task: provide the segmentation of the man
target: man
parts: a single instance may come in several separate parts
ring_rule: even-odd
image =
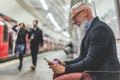
[[[72,23],[78,26],[80,26],[84,24],[85,29],[86,33],[82,41],[80,52],[80,56],[77,58],[71,61],[67,61],[63,62],[60,64],[54,64],[53,62],[49,61],[48,60],[48,64],[55,74],[59,75],[61,75],[54,79],[57,80],[80,80],[80,74],[77,73],[87,71],[93,71],[89,73],[91,74],[92,80],[119,80],[117,71],[119,70],[119,64],[117,56],[116,45],[116,43],[114,35],[112,31],[108,25],[101,21],[100,21],[98,17],[93,18],[92,13],[88,5],[82,2],[79,2],[72,7],[71,11],[72,19]],[[112,73],[112,72],[116,71],[116,74]],[[103,71],[104,72],[99,72],[101,71]],[[76,76],[75,78],[73,77]],[[96,72],[97,70],[98,72]],[[72,72],[72,76],[71,74]],[[104,73],[105,72],[107,73]]]
[[[37,61],[37,57],[39,46],[39,44],[41,48],[43,44],[43,39],[42,30],[38,28],[37,24],[38,26],[38,22],[39,21],[35,20],[33,22],[33,28],[30,32],[28,37],[30,40],[30,45],[32,60],[32,64],[31,69],[34,70],[35,70]]]

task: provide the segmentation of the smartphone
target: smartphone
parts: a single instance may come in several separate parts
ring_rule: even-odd
[[[49,60],[45,58],[43,59],[51,65],[55,64],[54,63],[49,61]]]
[[[48,61],[45,57],[44,60],[48,62]]]

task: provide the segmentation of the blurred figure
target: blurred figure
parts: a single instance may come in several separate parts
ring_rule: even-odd
[[[30,54],[30,43],[28,38],[28,34],[27,36],[26,41],[26,53],[29,54]],[[31,29],[31,25],[27,24],[29,25],[26,25],[26,28],[28,32],[31,32],[32,28]]]
[[[19,57],[20,63],[18,67],[19,71],[20,70],[22,69],[23,55],[25,54],[26,48],[26,36],[28,32],[27,31],[25,28],[25,24],[23,23],[19,23],[21,24],[16,25],[12,28],[17,34],[17,38],[16,42],[15,51],[16,57]]]
[[[86,33],[83,39],[81,44],[80,55],[75,59],[74,60],[61,62],[63,64],[54,64],[53,62],[49,61],[48,62],[49,67],[50,67],[57,76],[53,78],[55,78],[55,80],[79,80],[83,79],[84,76],[85,75],[81,75],[81,72],[88,71],[92,71],[89,75],[85,76],[88,77],[86,80],[119,80],[119,73],[117,73],[118,70],[119,72],[120,68],[118,58],[117,59],[116,42],[115,37],[112,30],[111,29],[108,25],[101,21],[100,21],[98,17],[93,17],[91,10],[87,4],[82,2],[79,2],[72,7],[71,11],[72,19],[72,23],[78,26],[79,27],[81,27],[81,25],[85,24],[85,29]],[[111,71],[115,71],[117,72],[116,73],[110,74],[109,72]],[[94,73],[93,71],[98,71],[98,72],[99,73]],[[104,73],[100,72],[99,71],[105,71],[106,73],[102,72]],[[92,79],[90,78],[92,77]],[[91,77],[90,76],[91,74]]]
[[[30,41],[30,45],[32,60],[32,64],[31,69],[34,70],[35,70],[37,61],[37,56],[39,48],[39,46],[42,47],[43,43],[43,34],[41,29],[39,29],[37,25],[38,25],[38,21],[36,20],[34,20],[33,23],[33,27],[30,32],[28,37]]]
[[[72,55],[73,53],[73,46],[72,42],[70,42],[65,46],[64,50],[67,55]]]

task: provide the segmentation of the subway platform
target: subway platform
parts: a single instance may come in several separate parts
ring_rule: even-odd
[[[0,80],[52,80],[52,70],[48,67],[47,62],[43,59],[44,57],[50,60],[54,60],[52,59],[57,58],[61,60],[67,60],[69,59],[66,54],[65,54],[63,50],[60,50],[56,51],[52,51],[39,54],[38,57],[37,66],[35,71],[33,71],[30,69],[31,63],[31,56],[25,57],[24,58],[23,67],[21,71],[19,71],[17,67],[18,67],[19,60],[17,59],[3,63],[0,64]]]
[[[31,65],[31,56],[24,57],[23,66],[22,70],[20,72],[17,67],[18,67],[19,60],[17,59],[13,60],[3,63],[0,64],[0,80],[52,80],[52,73],[53,75],[52,71],[47,64],[47,62],[43,59],[44,57],[48,59],[49,60],[54,60],[52,59],[57,58],[63,61],[73,59],[69,57],[68,57],[63,50],[57,50],[59,51],[54,51],[46,52],[39,54],[38,53],[38,58],[36,70],[34,71],[32,71],[30,67]],[[119,54],[120,46],[120,45],[117,45],[117,48]],[[120,56],[118,53],[119,60],[120,62]]]

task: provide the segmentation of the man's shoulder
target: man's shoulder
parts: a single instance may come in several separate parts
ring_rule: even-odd
[[[36,30],[36,31],[40,33],[42,32],[42,31],[38,26]]]
[[[106,29],[110,29],[110,26],[108,25],[103,21],[99,19],[98,20],[97,18],[95,23],[93,23],[93,29],[104,29],[102,28]]]
[[[40,31],[41,31],[43,30],[38,27],[36,28]]]

